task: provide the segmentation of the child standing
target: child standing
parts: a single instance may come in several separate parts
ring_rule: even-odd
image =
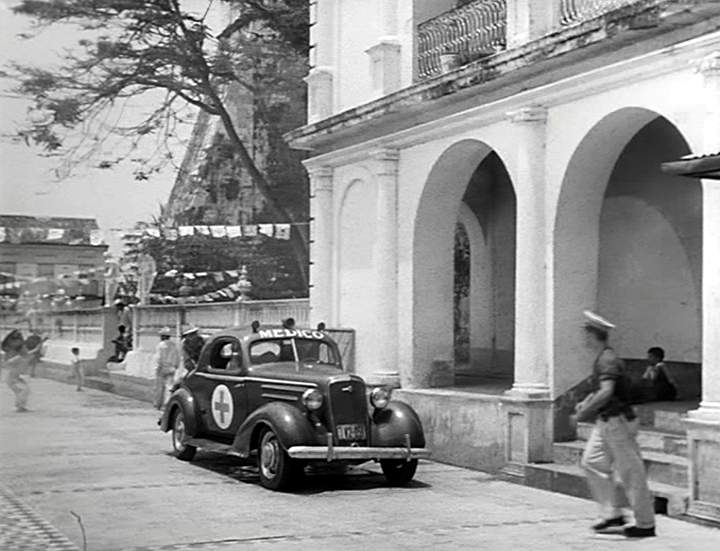
[[[77,384],[76,391],[82,391],[84,383],[84,367],[81,362],[79,355],[79,347],[72,347],[71,350],[72,358],[71,362],[73,369],[74,375],[76,379]]]

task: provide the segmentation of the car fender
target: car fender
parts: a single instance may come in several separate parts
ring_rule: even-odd
[[[198,427],[196,401],[192,393],[186,388],[181,386],[173,392],[165,408],[160,421],[160,427],[162,431],[166,432],[171,429],[171,421],[175,411],[178,407],[183,411],[185,418],[185,429],[188,436],[192,437],[198,435]]]
[[[375,409],[372,414],[371,433],[371,445],[376,446],[403,446],[407,444],[405,435],[409,434],[411,447],[425,447],[425,439],[421,421],[412,407],[404,402],[393,400],[383,409]]]
[[[275,432],[281,445],[285,450],[296,445],[312,445],[318,443],[318,438],[304,411],[293,405],[281,402],[271,402],[255,410],[242,424],[239,428],[233,443],[234,450],[243,456],[247,456],[251,451],[257,447],[259,435],[263,427],[269,427]]]

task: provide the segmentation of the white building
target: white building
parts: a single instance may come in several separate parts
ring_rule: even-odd
[[[551,461],[554,441],[569,438],[568,411],[591,371],[592,359],[582,345],[582,309],[593,308],[619,325],[612,342],[623,358],[642,359],[650,345],[663,345],[670,359],[689,370],[702,363],[702,400],[689,414],[689,492],[693,513],[720,519],[720,260],[720,182],[663,174],[660,164],[686,155],[720,152],[720,3],[660,0],[317,0],[314,5],[312,70],[309,75],[309,124],[288,136],[293,146],[311,152],[306,164],[312,187],[311,320],[357,330],[356,371],[372,380],[399,377],[402,396],[418,409],[436,457],[455,463],[504,469],[529,476],[528,464]],[[459,226],[470,244],[468,307],[469,362],[456,362],[454,242]]]

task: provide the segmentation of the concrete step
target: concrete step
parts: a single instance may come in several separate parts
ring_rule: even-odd
[[[643,449],[641,452],[649,480],[654,481],[681,488],[687,487],[688,481],[688,462],[687,458],[662,452]],[[571,442],[553,443],[553,459],[557,464],[572,465],[579,465],[586,442],[577,440]]]
[[[659,451],[670,454],[687,457],[687,439],[684,434],[647,427],[638,430],[637,440],[642,450],[648,450]],[[586,441],[589,439],[593,427],[593,423],[578,422],[577,433],[578,440]]]
[[[685,434],[685,429],[684,420],[687,416],[687,412],[698,407],[698,401],[673,401],[669,402],[656,402],[637,405],[633,406],[643,427],[649,427],[678,434]]]
[[[591,499],[590,492],[586,482],[584,473],[578,465],[565,465],[553,463],[548,464],[530,464],[522,466],[524,477],[523,482],[529,486],[582,498]],[[686,513],[688,502],[688,488],[680,488],[651,480],[648,484],[655,499],[655,512],[674,517],[681,516]]]

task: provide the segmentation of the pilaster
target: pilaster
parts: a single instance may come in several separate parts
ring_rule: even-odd
[[[329,324],[333,318],[332,289],[333,280],[332,267],[334,242],[333,227],[333,169],[328,166],[315,166],[306,164],[309,176],[311,189],[310,206],[311,215],[310,236],[310,297],[311,313],[310,318],[312,323],[324,322]]]
[[[376,306],[378,326],[384,328],[375,346],[379,349],[378,357],[383,359],[377,367],[372,377],[379,382],[395,385],[399,385],[398,360],[398,290],[397,286],[398,244],[398,220],[397,205],[399,152],[394,149],[382,149],[371,154],[373,170],[377,182],[376,237],[373,254],[376,267]]]

